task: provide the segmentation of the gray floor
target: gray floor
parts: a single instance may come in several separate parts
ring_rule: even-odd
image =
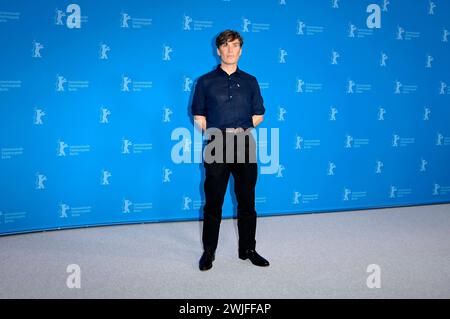
[[[260,268],[237,258],[237,231],[236,220],[222,220],[219,246],[213,268],[205,273],[198,270],[198,259],[201,253],[201,222],[185,222],[131,225],[57,231],[0,237],[0,298],[450,298],[450,205],[421,206],[319,214],[296,215],[258,218],[257,251],[271,261],[270,267]],[[65,283],[69,274],[66,270],[69,264],[78,264],[81,270],[81,288],[69,289]],[[371,273],[367,272],[367,266],[375,263],[380,267],[381,288],[368,288],[366,282]]]

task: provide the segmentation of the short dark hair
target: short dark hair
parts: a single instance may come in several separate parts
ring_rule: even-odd
[[[225,44],[230,41],[234,41],[234,40],[238,39],[240,43],[241,48],[242,47],[244,42],[242,37],[239,32],[233,30],[227,29],[219,34],[216,39],[216,45],[218,49],[221,45]]]

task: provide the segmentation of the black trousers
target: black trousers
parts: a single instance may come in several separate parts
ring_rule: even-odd
[[[204,251],[214,253],[217,247],[219,234],[220,225],[222,217],[222,207],[230,175],[233,175],[234,181],[234,190],[238,204],[237,209],[239,244],[239,250],[255,249],[256,242],[255,238],[256,232],[255,189],[257,178],[257,165],[256,161],[252,161],[250,155],[252,151],[256,159],[256,144],[252,135],[245,136],[245,148],[238,146],[237,139],[239,135],[244,133],[223,133],[223,153],[224,157],[222,163],[214,162],[210,163],[204,162],[205,172],[204,190],[205,194],[204,217],[202,240]],[[233,150],[230,146],[229,142],[233,137],[234,151],[233,163],[227,159],[226,154]],[[245,163],[237,163],[238,156],[241,152],[245,152]],[[210,139],[207,144],[211,143],[213,139]]]

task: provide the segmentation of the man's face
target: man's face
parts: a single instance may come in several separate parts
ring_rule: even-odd
[[[242,51],[242,49],[240,45],[240,41],[237,39],[233,40],[235,41],[227,41],[229,42],[223,44],[217,49],[217,53],[221,58],[222,62],[225,64],[236,64],[238,61],[241,55]]]

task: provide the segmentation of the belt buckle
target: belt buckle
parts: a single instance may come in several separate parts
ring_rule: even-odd
[[[241,127],[237,127],[239,128],[226,128],[226,132],[228,133],[232,133],[237,134],[235,133],[240,133],[244,132],[244,129]]]

